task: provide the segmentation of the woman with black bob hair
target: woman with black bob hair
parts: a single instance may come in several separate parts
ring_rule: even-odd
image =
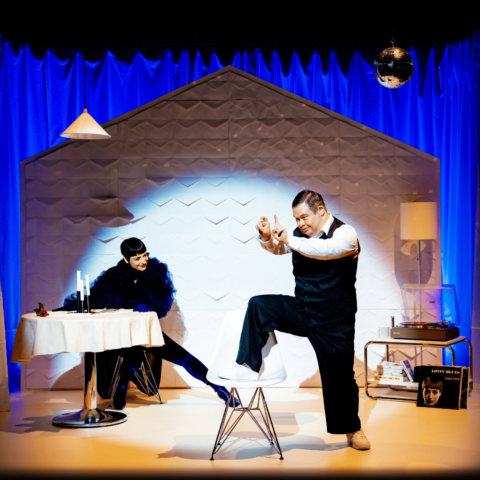
[[[140,239],[133,237],[123,241],[120,248],[123,258],[118,264],[99,275],[90,288],[90,308],[100,309],[104,308],[129,309],[142,312],[155,311],[160,319],[164,317],[171,308],[176,292],[168,266],[155,258],[150,258],[145,245]],[[139,346],[97,353],[98,373],[98,393],[106,399],[118,355],[123,357],[119,381],[113,399],[114,409],[122,410],[125,406],[129,380],[134,381],[140,389],[144,391],[143,387],[136,381],[135,374],[143,362],[145,349],[151,359],[151,372],[159,386],[162,359],[184,367],[192,376],[211,386],[223,401],[228,402],[229,392],[223,387],[210,383],[206,378],[208,369],[205,365],[164,333],[165,346],[147,348]],[[76,310],[76,293],[65,299],[64,306],[57,310]]]

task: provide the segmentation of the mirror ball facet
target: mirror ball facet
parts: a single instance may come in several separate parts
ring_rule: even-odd
[[[376,58],[374,62],[374,72],[376,80],[383,86],[389,88],[397,88],[405,84],[411,79],[414,69],[414,64],[411,56],[405,49],[393,46],[382,51]]]

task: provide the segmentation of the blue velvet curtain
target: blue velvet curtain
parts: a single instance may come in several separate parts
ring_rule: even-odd
[[[293,50],[286,54],[258,49],[251,51],[239,50],[229,59],[221,58],[215,49],[195,52],[165,50],[154,55],[136,50],[120,51],[103,49],[87,54],[86,71],[88,110],[100,124],[230,64],[440,158],[442,171],[442,282],[455,284],[458,295],[463,334],[470,336],[472,314],[476,200],[477,188],[480,30],[471,36],[444,46],[435,45],[427,50],[415,47],[408,48],[416,67],[413,77],[407,85],[397,90],[384,89],[375,80],[370,65],[378,52],[354,47],[348,51],[332,48],[327,52],[303,54]],[[34,49],[24,44],[14,44],[0,37],[0,256],[1,283],[3,291],[8,353],[10,355],[20,311],[20,208],[19,162],[62,141],[58,135],[81,113],[83,106],[83,59],[79,50],[58,51],[50,49]],[[19,365],[10,364],[11,386],[19,385]]]

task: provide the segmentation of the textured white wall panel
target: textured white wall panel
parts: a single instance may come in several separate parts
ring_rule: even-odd
[[[55,309],[75,287],[75,270],[90,274],[91,279],[120,260],[119,245],[124,239],[134,235],[144,240],[151,254],[169,265],[178,294],[171,312],[160,322],[165,332],[209,365],[221,321],[228,310],[246,309],[250,297],[266,293],[293,294],[294,286],[290,256],[275,257],[262,250],[255,239],[255,225],[260,215],[278,215],[283,226],[294,226],[290,203],[298,191],[309,188],[322,193],[332,214],[357,228],[362,249],[357,280],[358,303],[355,370],[359,384],[363,384],[363,346],[377,336],[378,326],[389,326],[391,314],[400,322],[403,312],[400,285],[417,281],[417,243],[399,240],[399,203],[420,200],[439,201],[439,161],[433,158],[230,67],[225,71],[212,75],[114,121],[106,128],[113,137],[108,141],[71,142],[23,162],[23,309],[30,312],[40,300]],[[35,359],[26,369],[26,388],[81,387],[81,366],[77,356],[60,355]],[[318,386],[320,381],[314,351],[305,339],[278,334],[289,378],[281,386]],[[439,242],[422,242],[422,282],[440,283]],[[182,369],[164,363],[161,387],[196,386],[200,384]],[[378,347],[369,355],[369,369],[374,369],[386,352]],[[415,360],[421,354],[411,348],[394,353]],[[423,353],[423,360],[435,364],[435,351]]]

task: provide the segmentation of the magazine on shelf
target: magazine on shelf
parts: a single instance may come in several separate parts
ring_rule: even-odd
[[[390,372],[388,373],[395,372],[401,374],[403,370],[403,366],[401,363],[397,363],[384,361],[385,362],[381,362],[377,367],[377,370],[378,374],[383,375],[381,374],[386,374],[386,372]]]
[[[403,366],[404,371],[409,381],[413,382],[414,380],[414,371],[409,361],[409,360],[404,359],[406,360],[401,360],[400,362]]]
[[[388,362],[384,361],[378,365],[376,371],[377,375],[384,376],[400,376],[404,375],[403,365],[399,363]]]
[[[376,381],[380,381],[383,383],[390,381],[399,382],[405,382],[409,380],[405,377],[401,375],[400,376],[396,375],[381,375],[375,374],[374,376],[374,380]]]
[[[461,403],[463,371],[466,367],[423,365],[418,368],[418,380],[419,386],[417,400],[417,406],[431,408],[459,409]]]

